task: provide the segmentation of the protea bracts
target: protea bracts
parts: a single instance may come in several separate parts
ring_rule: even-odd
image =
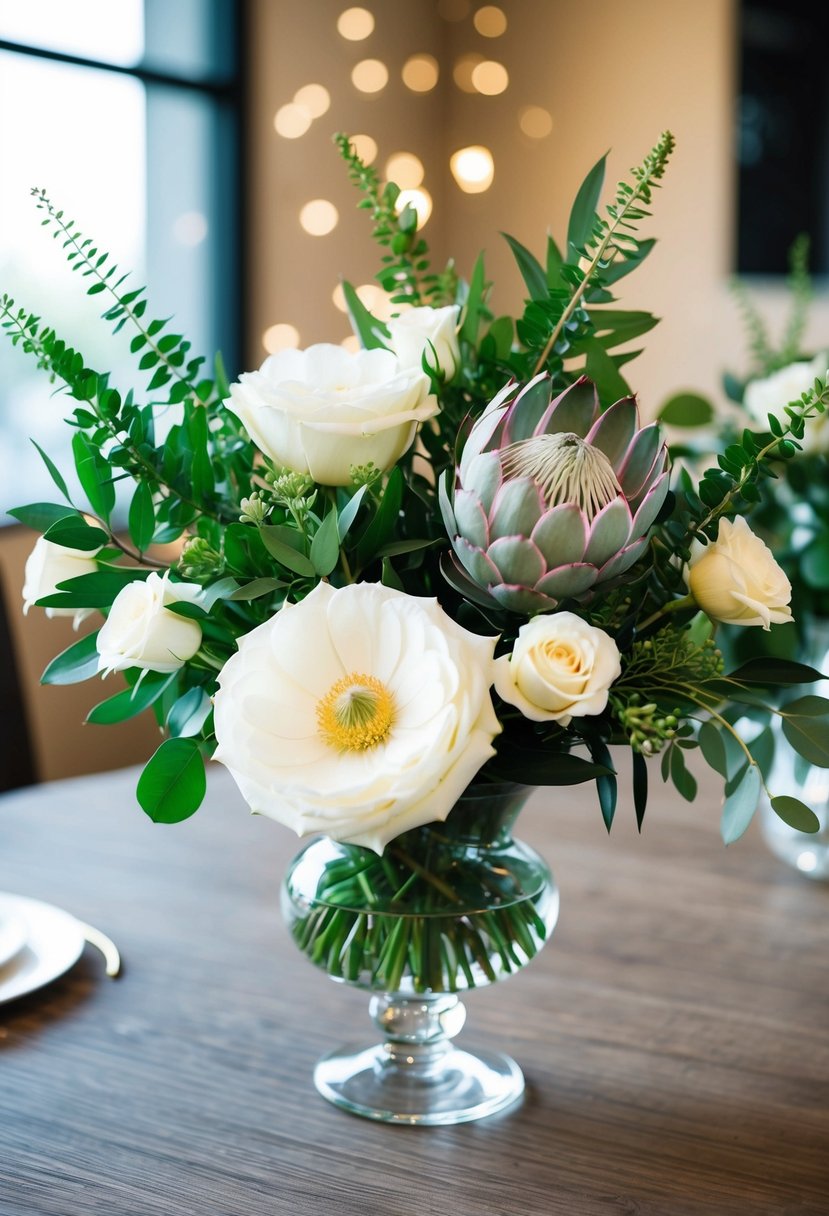
[[[648,534],[668,491],[667,448],[657,424],[640,427],[634,398],[622,398],[602,413],[594,384],[583,377],[551,401],[549,375],[541,374],[523,388],[512,381],[492,400],[471,431],[462,453],[452,497],[441,482],[441,506],[454,551],[468,578],[505,608],[528,614],[554,609],[563,599],[584,599],[628,571],[646,547]]]

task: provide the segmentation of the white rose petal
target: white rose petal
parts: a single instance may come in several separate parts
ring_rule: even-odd
[[[733,521],[721,519],[716,540],[698,550],[691,560],[688,575],[689,589],[700,608],[713,620],[747,626],[760,626],[767,631],[771,624],[787,623],[793,619],[789,605],[792,590],[789,580],[772,555],[767,545],[751,530],[743,517],[739,516]]]
[[[803,361],[793,363],[767,377],[750,381],[746,386],[743,397],[744,408],[763,429],[768,429],[768,416],[771,415],[784,424],[788,424],[789,418],[785,410],[786,405],[800,400],[803,393],[812,390],[816,377],[826,379],[828,357],[824,351],[810,362]],[[815,454],[829,451],[829,420],[825,413],[806,421],[804,438],[800,441],[804,454]]]
[[[181,602],[196,603],[202,590],[199,584],[169,581],[169,571],[162,577],[154,571],[144,580],[137,580],[126,585],[115,598],[106,621],[98,634],[97,645],[99,656],[98,671],[106,673],[133,668],[162,672],[174,672],[194,655],[201,645],[202,631],[197,622],[170,611],[168,605]]]
[[[448,617],[434,599],[413,597],[378,584],[361,583],[337,589],[321,582],[302,603],[285,605],[273,618],[238,640],[239,649],[222,670],[213,710],[218,747],[214,757],[230,770],[250,807],[303,834],[320,833],[381,852],[388,840],[420,824],[445,819],[457,799],[494,750],[492,740],[500,731],[490,694],[495,639],[471,634]],[[365,716],[352,719],[350,706],[354,697],[367,696]]]
[[[429,390],[429,378],[419,369],[402,367],[391,352],[379,349],[350,352],[336,345],[319,344],[302,351],[286,349],[268,357],[257,372],[243,374],[231,387],[227,408],[237,415],[258,447],[278,465],[306,475],[321,485],[349,485],[351,466],[373,463],[379,470],[389,470],[413,443],[419,424],[438,412],[438,402]]]
[[[519,709],[526,718],[535,721],[556,721],[566,728],[572,718],[600,714],[606,707],[609,688],[621,673],[620,655],[614,640],[604,631],[592,626],[573,613],[539,614],[521,627],[511,655],[499,658],[495,664],[495,688],[503,700]]]
[[[40,536],[26,562],[22,594],[24,602],[24,616],[36,601],[57,592],[58,584],[77,577],[96,572],[98,567],[95,557],[99,550],[90,551],[64,547]],[[47,607],[43,610],[48,618],[74,617],[74,629],[94,610]]]
[[[421,370],[423,357],[431,368],[437,359],[437,367],[448,381],[452,379],[460,362],[460,354],[457,330],[459,307],[454,305],[436,309],[427,306],[410,308],[387,322],[390,347],[402,365]]]

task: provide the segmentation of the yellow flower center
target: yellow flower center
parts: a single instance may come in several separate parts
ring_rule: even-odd
[[[544,495],[548,508],[570,503],[579,507],[591,522],[601,510],[623,493],[614,469],[606,454],[571,432],[533,436],[508,446],[502,454],[502,465],[506,477],[529,476],[536,482]]]
[[[394,722],[395,708],[392,694],[375,676],[353,673],[337,681],[316,705],[316,716],[320,732],[327,743],[339,751],[364,751],[374,747],[386,739]]]

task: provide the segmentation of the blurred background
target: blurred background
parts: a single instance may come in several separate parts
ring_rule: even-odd
[[[829,12],[804,0],[583,0],[578,6],[558,0],[412,0],[349,6],[342,0],[76,0],[0,0],[0,290],[48,322],[118,387],[143,384],[125,336],[115,340],[53,241],[42,230],[30,188],[39,187],[149,292],[154,316],[173,316],[198,353],[221,350],[231,379],[283,346],[352,341],[338,285],[344,276],[377,308],[377,250],[331,138],[339,130],[352,135],[363,158],[408,191],[438,267],[451,256],[465,277],[483,248],[497,313],[520,311],[524,288],[501,234],[505,230],[541,256],[547,230],[562,239],[572,199],[587,170],[609,149],[609,189],[646,155],[666,127],[676,135],[677,150],[643,235],[659,238],[654,254],[623,286],[623,306],[650,309],[663,319],[629,372],[644,415],[654,415],[667,396],[687,388],[722,400],[721,372],[744,370],[747,345],[729,282],[744,277],[773,332],[784,323],[786,254],[797,233],[808,232],[817,284],[829,264],[829,109],[823,60]],[[19,727],[16,766],[23,779],[49,779],[142,761],[159,740],[152,722],[141,719],[115,727],[83,726],[85,712],[105,695],[98,682],[44,689],[37,682],[47,662],[74,639],[70,623],[21,612],[22,569],[36,535],[2,517],[0,561],[9,632],[2,675],[5,712]],[[67,472],[71,467],[64,403],[29,357],[0,342],[0,471],[4,508],[55,496],[30,436]],[[829,296],[818,291],[805,341],[807,351],[827,345]]]

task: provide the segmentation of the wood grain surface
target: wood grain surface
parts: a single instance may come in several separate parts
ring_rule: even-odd
[[[286,830],[248,813],[224,772],[212,772],[207,804],[193,820],[175,827],[152,826],[133,802],[134,770],[37,787],[0,799],[0,889],[54,902],[113,936],[126,962],[120,981],[105,979],[101,957],[89,948],[73,971],[46,989],[0,1008],[0,1215],[5,1216],[522,1216],[825,1216],[829,1213],[829,890],[788,870],[767,852],[756,828],[727,851],[719,841],[714,790],[690,807],[656,784],[641,839],[626,801],[608,840],[590,787],[538,792],[521,818],[519,832],[551,861],[562,890],[562,916],[552,941],[521,976],[467,998],[468,1021],[458,1043],[505,1048],[523,1065],[529,1088],[521,1106],[489,1120],[447,1129],[385,1127],[330,1108],[312,1089],[315,1058],[342,1042],[371,1040],[365,994],[333,983],[295,951],[279,918],[278,895],[282,871],[298,844]]]

